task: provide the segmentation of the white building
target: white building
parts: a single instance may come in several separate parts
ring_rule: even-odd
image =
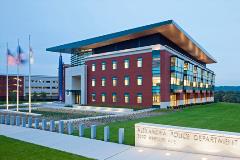
[[[34,75],[32,76],[31,77],[31,82],[32,94],[33,96],[34,92],[38,94],[39,95],[44,92],[45,94],[46,92],[46,99],[48,100],[52,99],[53,100],[57,100],[58,98],[58,77],[56,76],[50,76],[38,75]],[[29,78],[28,76],[24,76],[24,95],[27,99],[27,96],[29,92]]]

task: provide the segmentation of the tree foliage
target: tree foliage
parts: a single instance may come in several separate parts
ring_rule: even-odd
[[[227,102],[236,103],[240,103],[240,92],[234,91],[225,91],[227,92],[222,91],[218,91],[214,93],[216,94],[214,95],[216,103],[217,102]]]

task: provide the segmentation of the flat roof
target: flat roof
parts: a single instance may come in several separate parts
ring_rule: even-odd
[[[175,22],[172,20],[169,20],[161,22],[152,24],[131,29],[122,31],[101,36],[80,41],[65,44],[45,49],[52,52],[71,53],[73,49],[81,49],[85,50],[92,49],[112,44],[133,39],[158,33],[160,33],[173,42],[179,47],[181,48],[200,61],[201,61],[207,64],[216,63],[217,61],[202,47],[189,35]]]

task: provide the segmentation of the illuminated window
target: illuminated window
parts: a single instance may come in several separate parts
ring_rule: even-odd
[[[117,94],[116,93],[112,93],[112,100],[113,102],[117,102]]]
[[[129,82],[130,80],[129,76],[125,76],[124,79],[124,84],[125,86],[129,86]]]
[[[92,102],[95,102],[96,100],[96,94],[94,93],[92,93]]]
[[[101,99],[103,103],[106,102],[106,93],[102,93],[101,95]]]
[[[129,59],[125,59],[124,62],[124,67],[125,69],[129,68]]]
[[[142,58],[138,58],[137,61],[137,67],[142,67]]]
[[[160,77],[159,76],[156,76],[152,77],[152,86],[160,86]]]
[[[92,69],[90,70],[95,71],[96,69],[96,64],[94,62],[92,65]]]
[[[93,87],[96,86],[96,79],[94,77],[92,80],[92,85]]]
[[[112,62],[112,69],[115,70],[117,69],[117,62],[118,61],[114,60]]]
[[[138,86],[142,85],[142,76],[137,76],[137,85],[140,85]]]
[[[107,78],[103,77],[101,82],[101,86],[106,86],[106,79]]]
[[[114,77],[112,79],[112,84],[113,86],[117,86],[117,79],[118,78]]]
[[[142,93],[138,93],[137,96],[137,103],[142,103]]]
[[[129,93],[125,93],[124,95],[124,99],[125,103],[129,103],[129,97],[130,97]]]
[[[106,70],[106,62],[102,62],[102,70]]]

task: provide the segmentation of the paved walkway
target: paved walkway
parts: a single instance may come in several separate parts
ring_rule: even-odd
[[[54,132],[44,131],[37,129],[19,127],[0,124],[0,135],[2,135],[24,141],[59,150],[91,158],[105,160],[125,160],[129,159],[129,160],[133,159],[140,160],[174,160],[237,160],[237,158],[231,158],[214,156],[188,153],[170,151],[162,150],[157,150],[146,148],[136,147],[107,142],[80,137],[61,134]]]

